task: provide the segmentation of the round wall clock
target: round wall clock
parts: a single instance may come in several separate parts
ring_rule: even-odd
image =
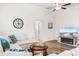
[[[18,29],[21,29],[23,27],[24,23],[22,19],[18,18],[16,18],[15,20],[14,18],[13,25],[14,27]]]

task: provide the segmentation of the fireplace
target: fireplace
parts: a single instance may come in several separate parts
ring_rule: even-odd
[[[74,38],[73,38],[61,37],[61,42],[69,44],[72,44],[73,46],[74,42]]]
[[[77,27],[62,27],[61,29],[60,27],[59,36],[59,40],[58,38],[59,42],[60,42],[73,45],[76,45],[78,40],[77,38],[78,34],[78,30]]]

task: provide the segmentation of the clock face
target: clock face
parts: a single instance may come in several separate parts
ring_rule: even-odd
[[[22,19],[18,18],[16,18],[15,20],[14,18],[13,25],[14,27],[18,29],[21,29],[23,27],[24,23]]]

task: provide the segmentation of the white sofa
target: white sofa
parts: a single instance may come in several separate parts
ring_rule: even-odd
[[[14,33],[13,36],[14,34],[17,40],[17,44],[22,45],[20,44],[25,44],[35,42],[39,41],[34,38],[28,36],[27,34],[23,33]],[[9,39],[8,37],[9,41],[11,41],[10,37]]]
[[[47,56],[79,56],[79,47],[69,50],[66,50],[59,54],[55,54],[53,53]]]
[[[32,56],[32,53],[27,51],[28,50],[24,51],[20,52],[22,51],[18,52],[20,51],[14,51],[6,50],[5,52],[1,53],[0,54],[2,56]],[[10,49],[22,49],[17,43],[15,44],[10,44]]]
[[[22,33],[15,33],[14,35],[16,36],[17,40],[16,44],[10,44],[10,49],[11,48],[15,49],[13,48],[18,49],[22,49],[19,45],[31,43],[39,41],[32,38],[29,38],[26,34]],[[25,56],[23,55],[30,56],[32,55],[32,53],[28,52],[29,51],[25,52],[16,52],[8,51],[8,50],[5,52],[4,53],[2,47],[0,47],[0,55],[5,55],[3,56],[12,55],[19,55],[23,56],[21,55]],[[10,43],[11,41],[11,39],[7,36],[5,36],[7,41]]]

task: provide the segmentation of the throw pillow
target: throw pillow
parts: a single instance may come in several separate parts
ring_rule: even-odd
[[[12,43],[16,43],[17,41],[15,35],[9,35],[11,36],[7,36],[11,39]]]
[[[3,50],[4,51],[10,48],[10,46],[8,42],[4,37],[2,39],[0,36],[0,40]]]

